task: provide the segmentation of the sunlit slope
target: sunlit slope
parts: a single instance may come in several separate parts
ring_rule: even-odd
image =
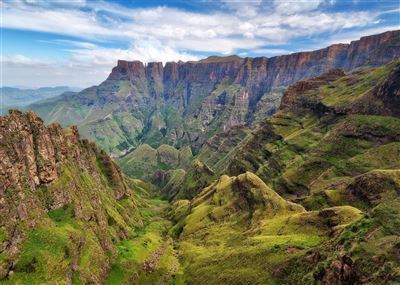
[[[285,268],[288,262],[307,253],[311,249],[322,245],[329,240],[330,236],[334,233],[340,232],[344,226],[361,218],[362,214],[358,209],[348,206],[329,208],[319,211],[307,212],[301,205],[288,202],[281,197],[254,174],[248,172],[235,177],[223,176],[200,193],[192,201],[180,200],[172,204],[171,217],[177,224],[170,232],[179,238],[179,247],[182,257],[186,280],[191,284],[272,284],[276,281],[275,274],[279,268]]]

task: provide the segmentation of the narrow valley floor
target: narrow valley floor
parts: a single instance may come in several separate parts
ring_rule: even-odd
[[[164,217],[168,202],[155,198],[150,198],[145,200],[147,205],[143,205],[140,209],[145,221],[145,226],[137,231],[137,235],[135,238],[123,241],[117,245],[118,251],[118,256],[107,279],[107,284],[142,284],[173,285],[184,284],[184,277],[183,270],[178,257],[178,253],[175,247],[173,239],[168,234],[168,230],[171,226],[171,222]]]

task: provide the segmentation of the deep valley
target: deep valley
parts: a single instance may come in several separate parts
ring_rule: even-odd
[[[156,63],[119,61],[105,81],[76,93],[70,93],[33,103],[26,112],[11,110],[0,119],[0,284],[194,284],[329,284],[400,284],[400,30],[360,38],[350,44],[336,44],[320,50],[270,58],[210,57],[199,61]]]

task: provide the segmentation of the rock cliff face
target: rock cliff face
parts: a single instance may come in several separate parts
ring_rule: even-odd
[[[76,127],[63,129],[57,124],[46,125],[34,112],[23,113],[16,111],[10,111],[9,115],[0,117],[0,280],[8,280],[12,283],[47,284],[62,283],[71,285],[72,279],[84,283],[102,283],[106,277],[116,252],[114,242],[124,239],[132,235],[132,227],[142,224],[132,192],[128,187],[118,167],[104,151],[100,151],[95,144],[80,138]]]
[[[285,87],[299,80],[320,75],[333,68],[340,68],[346,71],[363,66],[378,66],[389,62],[400,55],[400,30],[362,38],[349,44],[336,44],[320,50],[308,52],[302,52],[276,57],[241,58],[237,56],[221,57],[211,57],[203,60],[190,62],[169,62],[164,66],[159,62],[144,64],[138,61],[118,61],[106,81],[97,86],[86,89],[75,96],[61,97],[57,100],[33,105],[30,107],[39,113],[48,122],[58,121],[65,125],[76,123],[83,135],[94,140],[107,151],[117,155],[142,143],[147,143],[156,148],[163,143],[179,147],[187,144],[197,151],[205,141],[216,133],[237,126],[248,125],[261,118],[272,114],[276,110]]]
[[[19,111],[12,110],[8,116],[0,117],[0,135],[1,141],[0,155],[3,159],[0,163],[0,192],[10,188],[20,189],[27,186],[33,191],[41,185],[49,183],[57,179],[60,171],[57,167],[71,160],[82,168],[93,173],[97,170],[91,168],[90,162],[96,159],[100,159],[107,170],[107,175],[116,190],[116,199],[121,198],[127,190],[127,188],[119,169],[111,159],[104,152],[99,150],[96,145],[85,140],[81,140],[76,126],[63,130],[59,124],[54,123],[46,127],[43,122],[35,113],[31,112],[24,114]],[[89,162],[86,158],[90,158]]]
[[[255,58],[242,58],[234,56],[224,58],[214,57],[196,62],[169,62],[164,66],[159,62],[150,63],[146,66],[138,61],[131,62],[120,60],[109,76],[108,80],[144,80],[150,85],[156,84],[163,85],[164,93],[170,97],[177,93],[174,87],[181,81],[185,86],[192,84],[217,84],[228,78],[241,86],[245,86],[249,93],[251,101],[255,103],[265,92],[269,91],[275,86],[287,86],[301,79],[315,77],[332,68],[340,68],[348,70],[367,65],[372,66],[378,66],[389,62],[400,55],[398,48],[400,44],[400,30],[377,35],[364,37],[349,44],[336,44],[320,50],[309,52],[302,52],[270,58],[263,57]],[[182,92],[184,103],[190,101],[190,92]]]

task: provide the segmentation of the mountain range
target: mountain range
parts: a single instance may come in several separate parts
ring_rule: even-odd
[[[63,95],[30,105],[28,113],[12,110],[0,120],[0,284],[328,284],[398,284],[400,278],[400,30],[362,38],[347,45],[339,44],[321,50],[271,58],[211,57],[196,62],[150,63],[120,61],[104,82],[75,94]]]
[[[178,148],[189,145],[195,154],[213,134],[236,126],[249,125],[266,116],[273,114],[279,106],[280,99],[286,87],[299,80],[317,76],[333,68],[341,68],[346,71],[352,70],[363,66],[378,66],[389,62],[400,55],[400,31],[394,31],[362,38],[349,44],[336,44],[317,51],[296,53],[277,57],[241,58],[237,56],[213,57],[194,62],[168,62],[164,65],[160,62],[143,63],[138,61],[131,62],[120,60],[107,79],[98,86],[90,87],[72,96],[61,96],[47,103],[34,104],[28,107],[36,112],[47,122],[60,122],[64,127],[75,123],[84,136],[95,141],[105,150],[114,156],[120,156],[144,143],[156,148],[164,143]]]
[[[0,94],[2,101],[3,106],[1,108],[0,112],[5,113],[9,109],[13,107],[18,108],[24,107],[39,101],[44,100],[58,96],[64,93],[70,94],[80,90],[77,88],[73,88],[65,86],[49,87],[43,87],[35,89],[30,89],[10,87],[5,86],[0,88]]]

